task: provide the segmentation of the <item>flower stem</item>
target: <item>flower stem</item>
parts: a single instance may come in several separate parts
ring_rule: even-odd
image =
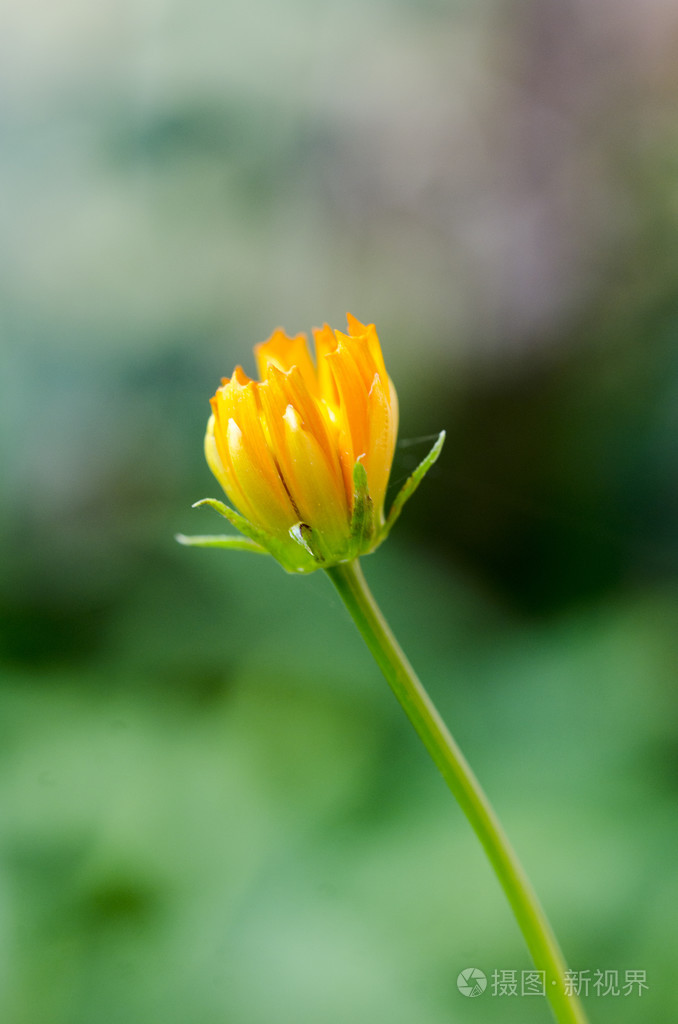
[[[555,1018],[561,1024],[588,1024],[579,998],[568,993],[565,981],[566,965],[557,941],[536,895],[486,795],[389,628],[366,583],[358,559],[340,564],[326,570],[381,670],[480,840],[509,901],[537,969],[544,972],[545,990]]]

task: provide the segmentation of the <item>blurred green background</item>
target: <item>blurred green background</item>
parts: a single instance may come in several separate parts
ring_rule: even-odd
[[[180,549],[172,534],[220,531],[220,520],[190,503],[218,491],[201,456],[208,397],[239,360],[253,373],[251,347],[280,323],[293,332],[327,321],[341,328],[345,309],[377,325],[401,405],[401,436],[392,479],[398,486],[445,426],[448,445],[387,544],[364,569],[404,645],[487,788],[544,901],[574,969],[647,970],[648,992],[587,999],[592,1023],[676,1020],[678,577],[678,176],[676,8],[665,2],[401,2],[255,3],[6,0],[0,49],[3,200],[0,581],[0,1019],[8,1024],[382,1024],[547,1021],[544,999],[460,996],[455,977],[465,967],[521,971],[529,966],[523,943],[481,851],[323,577],[287,578],[274,563],[243,554]]]

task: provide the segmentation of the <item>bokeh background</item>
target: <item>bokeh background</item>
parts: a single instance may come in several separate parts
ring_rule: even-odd
[[[282,1024],[540,1022],[549,1019],[543,999],[460,996],[455,978],[464,967],[521,971],[529,966],[522,941],[477,842],[419,745],[324,577],[287,578],[274,563],[243,554],[180,549],[172,534],[220,531],[220,520],[190,503],[218,491],[201,457],[208,396],[237,361],[253,372],[251,347],[280,323],[293,332],[327,321],[342,327],[345,309],[377,324],[401,404],[401,436],[392,481],[397,487],[445,426],[448,445],[386,547],[365,563],[369,582],[495,803],[539,890],[574,969],[647,971],[648,991],[588,998],[591,1023],[676,1020],[678,551],[678,12],[671,0],[555,0],[282,2],[5,0],[0,41],[2,214],[0,775],[0,1018],[10,1024]]]

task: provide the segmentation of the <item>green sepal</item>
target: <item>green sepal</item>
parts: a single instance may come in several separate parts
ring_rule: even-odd
[[[386,521],[380,535],[380,541],[386,538],[399,516],[405,504],[414,493],[426,474],[437,460],[442,450],[446,435],[446,431],[442,430],[429,453],[417,467],[398,493],[392,505]]]
[[[205,498],[199,500],[192,504],[191,508],[197,508],[207,504],[233,525],[244,532],[248,526],[253,532],[257,529],[246,519],[229,506],[217,499],[209,498]]]
[[[266,555],[270,555],[269,551],[254,541],[244,536],[210,535],[187,536],[182,534],[176,534],[175,539],[180,545],[213,548],[223,548],[235,550],[243,550]]]
[[[301,546],[297,549],[293,548],[286,540],[276,537],[257,527],[247,519],[224,503],[216,499],[206,498],[192,504],[194,508],[207,504],[225,518],[245,536],[252,544],[270,554],[290,573],[308,573],[318,568],[318,564]],[[246,546],[246,550],[256,550],[252,547]]]
[[[216,511],[250,540],[266,550],[270,551],[269,541],[274,539],[264,531],[253,525],[249,520],[221,501],[211,498],[205,498],[194,503],[191,507],[196,508],[207,505]]]
[[[354,465],[353,474],[354,493],[353,502],[353,510],[350,527],[350,559],[367,552],[371,549],[371,544],[374,534],[374,506],[369,491],[366,469],[359,459]]]

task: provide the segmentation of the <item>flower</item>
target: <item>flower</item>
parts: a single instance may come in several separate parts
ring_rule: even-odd
[[[326,326],[314,331],[316,362],[312,357],[304,333],[290,337],[280,328],[265,342],[254,347],[260,380],[251,380],[239,365],[211,399],[212,410],[205,438],[205,454],[210,468],[237,512],[215,499],[205,499],[248,538],[178,538],[184,542],[246,548],[272,553],[288,571],[307,572],[335,565],[371,551],[384,539],[392,523],[384,517],[384,503],[397,435],[398,411],[396,391],[388,378],[375,325],[365,325],[349,314],[347,335]],[[405,498],[398,508],[388,518],[395,519]]]

